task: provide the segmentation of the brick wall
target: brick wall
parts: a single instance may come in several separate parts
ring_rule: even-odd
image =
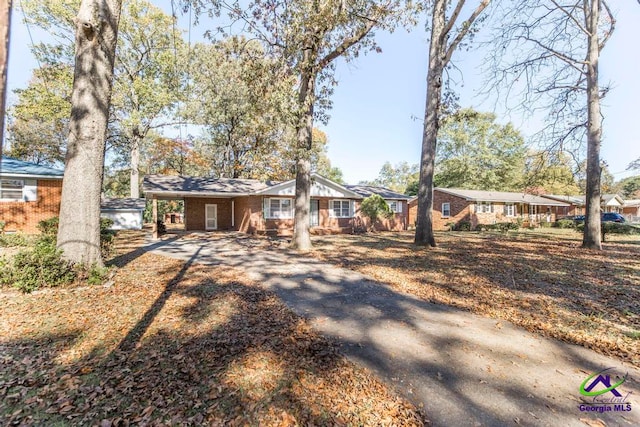
[[[205,230],[205,205],[209,204],[213,204],[217,205],[217,230],[231,230],[231,199],[215,198],[185,198],[184,202],[185,206],[185,230]]]
[[[235,203],[234,209],[235,219],[235,229],[239,231],[252,234],[264,231],[265,229],[265,222],[262,213],[262,197],[256,196],[246,196],[244,197],[238,197],[234,199]]]
[[[6,221],[5,231],[20,231],[29,234],[33,234],[38,233],[37,226],[39,221],[51,218],[59,215],[62,186],[62,180],[46,180],[37,180],[37,200],[26,202],[0,202],[0,220]]]
[[[440,191],[436,187],[433,194],[434,203],[433,204],[433,226],[434,230],[448,230],[450,227],[446,224],[453,223],[458,224],[464,221],[468,221],[471,222],[472,211],[470,207],[472,203],[463,198]],[[443,217],[442,212],[442,203],[450,203],[450,217]]]
[[[406,230],[408,226],[409,210],[407,201],[398,201],[402,206],[400,213],[395,213],[392,218],[382,218],[377,221],[374,228],[379,231],[401,231]],[[359,211],[360,201],[356,202],[356,222],[359,227],[369,228],[369,219],[362,215]]]

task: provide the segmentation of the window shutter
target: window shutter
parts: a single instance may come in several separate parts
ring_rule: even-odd
[[[494,207],[493,203],[490,203],[490,212],[493,213],[494,213]]]
[[[263,198],[263,217],[266,218],[270,218],[270,199],[268,198]]]
[[[397,211],[398,213],[402,213],[403,211],[403,207],[402,207],[403,205],[402,201],[397,201]]]
[[[354,202],[353,200],[349,200],[349,217],[353,217],[354,215]]]
[[[508,206],[506,203],[503,207],[503,213],[505,216],[508,215]]]

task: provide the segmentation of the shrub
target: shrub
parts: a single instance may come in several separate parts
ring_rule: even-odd
[[[36,243],[34,249],[29,249],[23,250],[16,254],[10,267],[10,280],[13,286],[24,292],[30,292],[41,287],[56,287],[61,285],[70,283],[76,279],[76,273],[72,264],[62,259],[61,251],[56,249],[55,244],[48,239],[44,239]]]
[[[1,220],[0,221],[0,233],[1,235],[4,231],[5,225],[6,227],[6,222]]]
[[[374,194],[363,200],[360,206],[360,212],[370,220],[370,227],[372,230],[374,226],[378,219],[382,217],[389,218],[393,216],[393,212],[385,200],[380,196],[380,195]]]
[[[562,229],[566,229],[575,228],[575,224],[573,220],[567,219],[558,219],[553,225],[554,227]]]
[[[34,239],[21,233],[14,233],[12,234],[8,234],[0,235],[0,247],[23,247],[28,246],[33,244]]]
[[[103,258],[108,257],[113,249],[114,238],[116,234],[115,230],[110,230],[110,228],[113,224],[113,220],[108,218],[100,218],[100,232],[101,254]]]
[[[457,230],[462,231],[470,231],[471,229],[471,223],[468,221],[461,221],[457,224],[456,228]]]
[[[482,231],[486,231],[493,230],[502,232],[506,232],[510,230],[514,230],[514,231],[519,229],[519,224],[512,222],[500,222],[502,223],[488,224],[478,224],[475,230]]]
[[[550,228],[552,225],[552,223],[548,221],[541,221],[540,223],[540,227],[543,228]]]

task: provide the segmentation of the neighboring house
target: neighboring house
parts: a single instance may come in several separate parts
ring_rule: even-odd
[[[125,198],[106,198],[101,201],[101,217],[113,220],[112,230],[138,230],[142,229],[143,221],[143,214],[146,203],[145,199]]]
[[[552,195],[545,194],[544,197],[547,198],[567,203],[570,206],[559,209],[558,214],[560,216],[570,216],[585,215],[585,197],[583,196]]]
[[[629,222],[640,222],[640,199],[630,199],[624,201],[621,212]]]
[[[246,179],[208,178],[173,176],[150,175],[143,178],[143,190],[146,197],[154,201],[179,199],[184,201],[184,222],[186,230],[235,230],[247,233],[289,235],[293,233],[294,214],[295,179],[284,182],[262,181]],[[395,212],[394,218],[378,223],[377,228],[383,230],[405,230],[407,225],[407,201],[409,197],[384,188],[363,186],[343,186],[314,173],[312,179],[310,211],[310,220],[311,232],[319,234],[328,233],[354,232],[366,226],[366,220],[359,214],[359,203],[370,194],[380,194]]]
[[[183,214],[179,212],[168,212],[164,214],[164,219],[162,220],[166,223],[173,224],[182,224],[183,222]]]
[[[620,196],[616,194],[605,194],[601,196],[601,206],[603,212],[614,212],[621,213],[624,203],[624,199]]]
[[[6,222],[4,232],[14,232],[19,231],[27,233],[38,233],[37,226],[40,221],[58,216],[59,212],[62,188],[63,171],[61,170],[3,156],[0,165],[0,221]]]
[[[473,229],[479,224],[492,224],[500,222],[516,222],[520,217],[524,223],[535,224],[545,221],[549,222],[554,221],[562,210],[570,207],[567,203],[540,196],[520,193],[474,190],[435,188],[433,195],[434,202],[433,209],[433,230],[447,230],[452,225],[458,225],[462,222],[468,222]],[[417,197],[409,200],[409,224],[414,226],[417,216]]]

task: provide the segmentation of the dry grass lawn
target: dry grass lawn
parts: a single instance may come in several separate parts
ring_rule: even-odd
[[[122,233],[118,240],[118,252],[111,263],[119,267],[112,285],[44,290],[25,295],[10,289],[0,289],[0,415],[0,425],[98,425],[102,426],[147,425],[421,425],[427,421],[420,411],[400,398],[368,372],[351,364],[338,354],[333,344],[315,334],[305,322],[290,311],[274,296],[260,289],[236,271],[191,265],[140,251],[141,234]]]
[[[601,252],[580,249],[579,234],[569,231],[553,231],[504,235],[487,233],[451,232],[437,234],[438,247],[430,249],[414,246],[412,232],[359,235],[322,236],[314,239],[314,255],[319,258],[366,274],[397,289],[433,302],[457,307],[490,317],[508,320],[529,330],[594,349],[602,353],[616,356],[640,367],[640,241],[614,235]]]

